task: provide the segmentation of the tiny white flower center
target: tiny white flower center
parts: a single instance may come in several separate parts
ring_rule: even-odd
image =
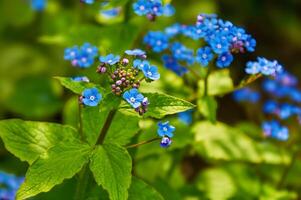
[[[133,97],[131,97],[130,100],[133,104],[135,102],[135,98]]]
[[[112,61],[113,60],[108,60],[108,63],[111,63]]]
[[[90,96],[90,98],[88,98],[92,101],[95,100],[95,96]]]
[[[152,72],[148,71],[147,74],[148,76],[152,76]]]
[[[158,46],[162,44],[163,43],[159,40],[156,42]]]
[[[202,58],[203,57],[205,60],[207,58],[207,54],[203,54]]]
[[[168,130],[167,127],[163,127],[163,131],[167,132],[166,131]]]
[[[223,56],[221,60],[224,61],[226,61],[226,57]]]
[[[139,8],[140,10],[144,10],[145,8],[142,4]]]
[[[222,45],[221,44],[217,44],[217,48],[220,49],[222,48]]]

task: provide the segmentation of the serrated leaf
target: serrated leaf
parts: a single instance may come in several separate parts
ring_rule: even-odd
[[[133,176],[131,185],[129,189],[129,196],[128,200],[138,200],[136,199],[143,200],[164,200],[160,193],[159,193],[152,187],[141,180]]]
[[[238,129],[230,127],[225,124],[218,122],[215,124],[206,121],[197,123],[193,128],[193,132],[195,133],[195,142],[194,146],[197,152],[203,156],[214,160],[245,161],[255,163],[283,164],[287,164],[290,161],[288,153],[283,149],[279,148],[275,148],[267,143],[256,142],[249,137]]]
[[[195,106],[189,102],[175,97],[164,94],[154,93],[144,93],[144,96],[147,97],[150,103],[147,112],[142,116],[147,117],[152,117],[160,119],[167,115],[170,115],[186,111],[187,110],[194,108]],[[127,108],[125,109],[134,110],[131,108]]]
[[[208,120],[214,123],[216,122],[216,114],[218,105],[214,97],[210,96],[204,96],[198,100],[198,109],[201,114]]]
[[[61,85],[75,93],[81,95],[84,90],[88,88],[91,88],[96,87],[99,91],[99,92],[103,93],[104,91],[105,90],[98,85],[93,83],[89,83],[81,81],[73,81],[72,78],[68,77],[53,77],[56,79],[60,82]]]
[[[79,137],[77,131],[73,128],[69,126],[60,125],[60,124],[41,122],[25,121],[17,119],[6,120],[0,121],[0,135],[5,145],[6,149],[19,158],[24,161],[31,163],[35,160],[42,154],[46,152],[51,147],[60,142],[71,140]]]
[[[230,72],[228,69],[224,69],[222,70],[218,70],[211,73],[208,78],[208,95],[211,96],[221,95],[226,93],[232,91],[234,87],[233,82],[230,76]],[[199,89],[199,95],[202,96],[204,95],[204,80],[200,80],[198,83]]]
[[[131,183],[131,177],[132,163],[131,158],[126,149],[115,144],[110,144],[108,143],[103,145],[96,148],[91,158],[90,168],[94,175],[94,177],[99,186],[101,184],[103,188],[108,191],[111,200],[126,200],[128,197],[128,189]]]
[[[84,164],[88,162],[91,151],[91,147],[78,141],[72,141],[58,144],[50,149],[32,164],[29,168],[26,174],[25,181],[21,186],[17,194],[17,199],[25,199],[36,195],[42,192],[46,192],[52,189],[54,186],[62,183],[64,179],[68,179],[73,177],[76,173],[80,171]]]

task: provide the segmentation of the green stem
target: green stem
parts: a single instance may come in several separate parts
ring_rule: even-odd
[[[97,144],[101,144],[103,143],[107,133],[110,127],[114,117],[117,111],[116,109],[112,109],[109,113],[104,125],[102,129],[101,130],[97,143]]]
[[[79,175],[78,179],[75,193],[74,200],[81,200],[85,199],[86,195],[86,192],[88,188],[89,182],[90,181],[88,165],[85,165],[80,172]]]
[[[82,113],[82,105],[79,101],[79,105],[78,103],[79,107],[78,106],[79,117],[79,131],[81,139],[81,141],[84,141],[85,140],[83,132],[83,128]]]
[[[126,3],[125,8],[124,22],[126,23],[130,20],[130,16],[131,10],[132,0],[130,0]]]
[[[291,170],[295,163],[298,157],[299,152],[297,149],[297,152],[296,150],[292,156],[291,162],[285,167],[282,174],[277,186],[278,189],[281,189],[284,185],[285,182],[290,170]]]
[[[210,67],[208,67],[206,75],[204,79],[204,95],[205,97],[208,96],[208,82],[210,71]]]
[[[146,141],[139,142],[141,143],[133,144],[125,147],[128,148],[133,148],[146,144],[150,143],[154,141],[160,140],[162,138],[157,137]]]

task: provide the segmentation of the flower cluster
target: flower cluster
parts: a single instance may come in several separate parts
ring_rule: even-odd
[[[175,127],[169,124],[168,120],[167,122],[160,122],[158,123],[158,127],[157,134],[162,138],[160,143],[161,147],[165,148],[170,146],[172,142],[171,138],[173,137],[173,132],[175,131]]]
[[[164,55],[163,59],[166,67],[172,70],[179,75],[182,75],[187,71],[181,70],[182,68],[179,62],[189,66],[197,63],[204,67],[208,66],[210,62],[216,58],[216,66],[219,68],[224,68],[230,66],[234,59],[233,54],[249,52],[255,51],[256,42],[254,38],[243,29],[232,24],[231,22],[220,19],[215,15],[208,15],[202,14],[198,16],[196,25],[186,25],[174,24],[163,31],[151,31],[146,34],[144,38],[144,43],[155,52],[157,53],[169,50],[171,55]],[[195,50],[189,48],[175,39],[180,35],[193,39],[191,40],[204,40],[205,45]],[[169,64],[172,61],[177,67],[172,68]],[[170,62],[166,62],[168,56],[169,57]]]
[[[33,10],[40,11],[44,10],[47,4],[47,0],[31,0],[31,6]]]
[[[69,47],[71,48],[66,48],[64,54],[64,59],[67,60],[71,61],[71,64],[76,67],[85,68],[87,68],[94,64],[94,61],[95,59],[98,55],[98,49],[97,47],[90,44],[90,43],[86,43],[79,47],[77,46]]]
[[[260,93],[247,87],[242,89],[241,89],[234,92],[233,95],[233,99],[237,102],[246,102],[255,103],[259,101],[260,97]]]
[[[0,191],[0,199],[3,200],[14,200],[16,197],[16,193],[22,183],[23,183],[24,179],[23,177],[17,177],[14,175],[9,174],[2,172],[0,172],[0,186],[1,184]]]
[[[289,132],[287,127],[281,125],[278,121],[274,120],[270,121],[267,121],[262,124],[262,128],[265,136],[274,138],[278,140],[285,141],[289,138]]]
[[[135,49],[133,50],[127,50],[123,56],[116,55],[110,54],[106,56],[101,56],[99,60],[100,60],[100,64],[98,68],[97,67],[97,72],[101,74],[107,74],[110,80],[112,92],[118,96],[122,96],[135,110],[137,112],[142,116],[147,110],[149,103],[148,99],[141,94],[138,90],[142,81],[151,82],[159,79],[160,75],[156,66],[151,65],[149,61],[146,60],[146,56],[145,52],[139,49]]]
[[[246,65],[246,66],[245,70],[247,74],[256,74],[260,73],[264,75],[274,75],[277,73],[281,73],[283,69],[282,65],[279,64],[276,60],[272,61],[267,60],[266,58],[258,57],[256,62],[249,61]]]
[[[280,123],[285,122],[291,118],[296,117],[299,124],[301,121],[301,109],[300,105],[301,101],[301,91],[297,88],[298,80],[295,76],[291,74],[286,71],[282,70],[281,72],[267,78],[263,81],[262,86],[263,91],[270,97],[265,101],[263,105],[263,113],[269,117],[267,118],[277,118],[270,121],[263,122],[262,126],[264,135],[283,141],[289,139],[289,129],[286,127],[281,125]],[[233,94],[234,101],[242,102],[246,101],[250,102],[257,102],[260,96],[259,93],[254,91],[249,88],[245,88],[238,91]]]
[[[147,17],[150,21],[154,21],[155,20],[157,16],[163,16],[161,15],[168,16],[172,16],[175,12],[175,10],[173,6],[169,4],[163,5],[162,0],[139,0],[133,4],[133,9],[136,14],[140,16],[147,16]]]

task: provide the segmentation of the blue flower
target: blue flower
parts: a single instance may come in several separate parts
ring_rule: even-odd
[[[144,51],[140,49],[135,49],[131,50],[127,50],[124,52],[128,55],[135,56],[141,56],[146,55],[145,51]]]
[[[150,63],[149,62],[145,60],[136,59],[133,61],[133,65],[134,67],[139,69],[142,70],[143,66],[146,65],[150,65]]]
[[[179,76],[183,76],[184,74],[188,72],[188,70],[184,67],[180,65],[174,57],[168,55],[164,55],[162,56],[162,60],[164,64],[164,65],[167,69],[171,70]]]
[[[143,72],[145,77],[152,80],[158,80],[160,78],[160,74],[158,72],[158,68],[155,66],[151,66],[148,64],[144,64],[142,68],[142,72]]]
[[[1,184],[0,193],[0,199],[3,200],[14,200],[16,197],[16,193],[20,186],[24,181],[24,177],[17,177],[14,175],[9,174],[2,172],[0,172],[0,186]]]
[[[169,122],[168,121],[163,123],[161,122],[158,123],[158,128],[157,132],[160,137],[168,136],[170,138],[174,137],[173,136],[173,132],[175,131],[175,127],[169,124]]]
[[[281,141],[286,141],[289,137],[289,131],[287,127],[283,126],[281,126],[279,122],[275,120],[271,120],[273,121],[268,121],[263,123],[262,126],[263,131],[265,136],[274,138]]]
[[[272,100],[268,100],[270,101],[266,101],[263,107],[263,111],[268,114],[271,114],[276,113],[277,109],[278,109],[278,105],[277,102],[276,102]]]
[[[210,47],[202,47],[204,48],[199,48],[197,51],[196,61],[202,65],[202,66],[206,67],[213,58],[214,56],[212,52]]]
[[[259,63],[255,62],[248,61],[250,62],[247,62],[246,66],[245,71],[247,74],[252,74],[250,75],[258,74],[261,70],[261,65],[260,67]]]
[[[81,2],[88,4],[93,4],[94,2],[94,0],[81,0]]]
[[[172,141],[169,137],[165,136],[163,137],[162,138],[160,144],[160,145],[162,148],[166,148],[170,146],[172,142]]]
[[[88,77],[84,76],[79,76],[75,77],[72,77],[72,80],[76,82],[89,82],[89,81]]]
[[[225,52],[227,53],[224,53],[220,54],[218,58],[216,63],[217,67],[222,68],[230,66],[231,62],[232,64],[233,58],[233,57],[231,53]]]
[[[40,11],[44,10],[47,4],[47,0],[31,0],[31,6],[33,10]]]
[[[80,54],[80,50],[79,50],[78,46],[74,46],[70,48],[66,48],[64,52],[64,59],[67,60],[71,60],[76,59],[79,55]]]
[[[256,44],[256,40],[250,36],[248,36],[244,42],[244,45],[247,51],[252,52],[256,51],[255,50]]]
[[[258,102],[260,98],[260,94],[257,92],[249,88],[245,88],[238,90],[233,93],[233,99],[237,102],[247,102],[254,103]]]
[[[81,47],[81,49],[80,49],[82,53],[85,53],[92,57],[96,57],[98,54],[98,48],[95,46],[93,46],[89,43],[84,43]]]
[[[114,54],[110,54],[106,56],[102,56],[99,58],[100,62],[111,65],[117,64],[115,63],[119,62],[120,58],[120,56],[116,55],[118,56],[112,55]]]
[[[151,9],[151,2],[147,0],[138,0],[137,2],[133,4],[133,8],[135,13],[140,16],[145,15],[149,13]]]
[[[193,110],[187,110],[189,111],[182,112],[178,114],[178,119],[187,125],[191,124],[192,122],[192,116]]]
[[[193,64],[195,60],[194,58],[194,54],[193,50],[190,49],[186,47],[180,43],[178,42],[172,43],[171,50],[173,57],[179,61],[187,61],[185,62],[189,65],[191,65]]]
[[[175,11],[175,8],[170,4],[166,4],[163,8],[163,15],[167,16],[171,16],[174,15]]]
[[[230,47],[230,45],[227,40],[219,38],[218,36],[217,38],[215,38],[210,41],[210,45],[213,51],[217,54],[221,54],[225,52],[228,52]]]
[[[173,37],[181,33],[182,29],[182,26],[180,24],[176,23],[177,24],[174,24],[166,28],[165,27],[165,31],[166,35],[170,38],[171,37]]]
[[[88,89],[85,89],[82,94],[82,102],[84,105],[91,106],[97,106],[100,101],[102,100],[102,96],[99,92],[97,88],[92,88]]]
[[[150,31],[144,38],[143,42],[149,46],[151,47],[154,52],[161,52],[166,49],[168,48],[168,43],[169,38],[168,37],[165,33],[161,32],[156,32]]]
[[[140,93],[139,92],[137,89],[134,88],[130,90],[125,92],[123,95],[123,97],[132,107],[136,109],[136,108],[140,107],[142,102],[143,102],[144,98],[144,96]]]

